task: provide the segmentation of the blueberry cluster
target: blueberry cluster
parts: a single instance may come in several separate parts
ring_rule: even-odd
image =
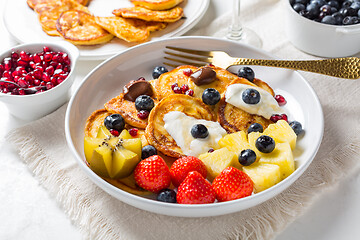
[[[360,0],[290,0],[291,7],[302,16],[315,21],[327,24],[336,25],[351,25],[360,23]]]

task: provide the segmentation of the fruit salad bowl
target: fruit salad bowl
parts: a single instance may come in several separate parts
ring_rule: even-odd
[[[287,101],[285,108],[288,113],[289,118],[299,120],[306,132],[299,138],[294,151],[295,165],[295,171],[279,183],[263,191],[240,199],[223,202],[217,202],[209,204],[180,204],[157,201],[155,195],[139,196],[120,189],[110,183],[90,169],[84,154],[84,131],[87,120],[95,110],[104,108],[104,104],[122,92],[123,88],[129,81],[143,77],[148,80],[152,79],[152,73],[155,66],[162,65],[165,46],[174,46],[186,48],[195,48],[201,50],[220,50],[225,51],[234,56],[254,58],[275,58],[262,51],[243,44],[225,40],[207,37],[179,37],[140,45],[118,54],[100,65],[91,72],[87,76],[71,99],[67,109],[65,121],[65,132],[68,145],[75,159],[82,170],[96,185],[115,198],[125,203],[144,210],[160,214],[183,217],[203,217],[214,216],[232,213],[252,207],[272,198],[283,191],[298,179],[307,168],[315,156],[322,140],[323,130],[323,118],[322,109],[316,94],[304,78],[295,71],[282,69],[259,67],[253,67],[258,77],[264,80],[278,93],[285,97]],[[238,67],[231,67],[229,71],[236,71]],[[186,96],[181,99],[191,99]]]
[[[69,95],[71,87],[75,77],[75,68],[79,53],[76,47],[69,43],[63,42],[45,43],[31,43],[19,45],[3,52],[0,55],[1,64],[0,69],[1,76],[0,83],[0,101],[4,102],[11,114],[21,119],[28,120],[35,120],[53,111],[69,100]]]

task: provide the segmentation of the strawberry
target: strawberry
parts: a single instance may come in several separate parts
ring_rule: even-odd
[[[134,171],[134,175],[136,184],[146,190],[156,193],[163,189],[168,188],[171,183],[171,178],[169,169],[165,162],[161,157],[157,155],[152,156],[147,158],[141,161],[136,167]]]
[[[207,170],[205,164],[199,159],[195,157],[191,156],[186,156],[188,157],[183,157],[176,160],[172,165],[170,169],[171,178],[174,185],[174,186],[178,187],[181,183],[186,177],[190,171],[196,171],[200,173],[205,179],[207,175]]]
[[[217,200],[221,202],[233,200],[245,197],[251,195],[253,191],[253,183],[249,176],[243,172],[233,167],[227,167],[215,178],[212,184],[213,189],[216,193]]]
[[[180,185],[178,188],[177,196],[176,198],[178,203],[183,204],[201,204],[212,203],[216,200],[216,196],[214,191],[211,185],[199,172],[195,171],[190,171],[184,181]]]

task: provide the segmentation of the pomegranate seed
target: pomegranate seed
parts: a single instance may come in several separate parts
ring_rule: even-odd
[[[28,87],[28,83],[24,80],[26,79],[20,79],[18,82],[19,86],[23,88],[24,88]]]
[[[278,103],[279,106],[284,106],[287,102],[283,96],[281,95],[276,95],[275,98]]]
[[[62,70],[63,68],[63,66],[60,62],[56,67],[57,70]]]
[[[42,76],[42,78],[41,79],[46,82],[49,82],[50,80],[50,78],[48,74],[47,73],[43,73]]]
[[[138,118],[142,119],[146,119],[148,117],[149,113],[150,112],[146,110],[142,110],[140,111],[139,111],[137,115],[138,117]]]
[[[21,58],[20,57],[17,61],[17,64],[21,66],[26,67],[28,64],[29,63]]]
[[[25,95],[25,90],[22,88],[21,87],[18,91],[19,95]]]
[[[178,83],[175,83],[171,85],[171,88],[174,92],[174,88],[177,87],[178,87]]]
[[[286,114],[275,114],[271,116],[270,119],[271,121],[276,122],[280,120],[283,120],[288,121],[288,118]]]
[[[288,118],[286,114],[282,114],[280,115],[282,120],[284,120],[288,122]]]
[[[213,67],[215,66],[211,63],[209,63],[208,66]]]
[[[8,79],[12,79],[12,75],[11,72],[6,70],[6,71],[3,72],[2,76],[8,78]]]
[[[36,63],[32,61],[31,62],[30,60],[29,65],[32,69],[35,69],[36,67]]]
[[[0,71],[1,73],[5,70],[4,65],[0,64]]]
[[[28,62],[30,61],[30,57],[29,57],[28,53],[24,52],[26,51],[21,51],[20,53],[20,57],[23,61]]]
[[[182,94],[182,91],[180,87],[174,87],[174,90],[173,88],[174,93],[181,94]]]
[[[54,62],[58,63],[62,62],[62,58],[59,54],[55,54],[52,59]]]
[[[146,79],[143,77],[139,77],[138,80],[142,80],[142,81]],[[64,69],[65,72],[66,71],[67,72],[65,69],[65,68],[69,68],[67,65]]]
[[[12,60],[16,60],[15,61],[19,58],[19,54],[16,52],[12,52],[11,55]]]
[[[59,79],[61,78],[57,79],[57,85],[58,85],[64,81],[64,79]]]
[[[128,130],[130,135],[133,137],[136,137],[138,133],[138,129],[134,128]]]
[[[183,74],[189,77],[190,77],[193,72],[191,69],[185,69],[184,71],[183,69]]]
[[[183,93],[185,93],[188,89],[189,91],[189,86],[187,84],[183,84],[181,87],[182,94]]]
[[[210,153],[214,152],[214,149],[212,148],[211,147],[208,151],[208,153]]]
[[[8,71],[10,71],[12,67],[12,62],[10,58],[5,58],[4,61],[4,69]]]
[[[46,62],[50,62],[51,61],[53,56],[52,55],[51,53],[45,53],[44,55],[44,59]]]
[[[193,96],[194,95],[194,91],[191,89],[190,89],[186,91],[185,94],[186,95]]]
[[[54,86],[51,82],[47,82],[46,85],[46,89],[48,90],[54,87]]]
[[[42,60],[42,56],[38,55],[39,54],[34,54],[33,59],[34,62],[36,63],[40,63]]]
[[[34,75],[35,79],[42,79],[43,71],[38,68],[36,68],[33,72],[33,77]]]
[[[113,136],[118,137],[120,135],[119,131],[115,130],[116,129],[111,129],[110,132]]]
[[[50,66],[46,68],[45,71],[48,75],[53,75],[55,70],[54,71],[54,67],[52,66]]]
[[[62,56],[64,64],[69,65],[70,65],[70,60],[67,54],[63,54],[63,56]]]
[[[13,76],[13,81],[17,83],[19,81],[20,77],[21,76],[15,76],[14,78]]]
[[[21,72],[19,71],[15,71],[17,70],[13,71],[11,75],[14,77],[16,76],[20,76],[21,74]]]
[[[41,83],[42,82],[38,79],[34,79],[33,83],[35,86],[39,86]]]
[[[46,86],[46,82],[42,81],[41,80],[40,86]]]
[[[43,47],[43,52],[46,53],[47,52],[51,52],[50,48],[46,46]]]

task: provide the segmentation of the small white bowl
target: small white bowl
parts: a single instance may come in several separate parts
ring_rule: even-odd
[[[351,56],[360,52],[360,24],[350,25],[346,26],[332,25],[317,22],[306,18],[297,13],[292,7],[289,0],[284,0],[284,6],[286,18],[286,29],[287,37],[294,46],[303,51],[310,54],[322,57],[344,57]]]
[[[1,53],[0,56],[0,61],[7,57],[9,57],[13,51],[19,52],[23,50],[30,53],[34,53],[42,51],[43,47],[47,46],[54,51],[59,51],[67,53],[71,61],[70,72],[67,78],[62,83],[51,89],[38,94],[26,95],[13,95],[0,93],[0,101],[5,103],[9,111],[9,113],[21,119],[28,120],[34,120],[46,115],[53,111],[69,100],[69,90],[70,90],[75,77],[75,68],[79,53],[78,49],[73,45],[69,43],[61,41],[62,42],[44,43],[32,43],[19,45]]]

